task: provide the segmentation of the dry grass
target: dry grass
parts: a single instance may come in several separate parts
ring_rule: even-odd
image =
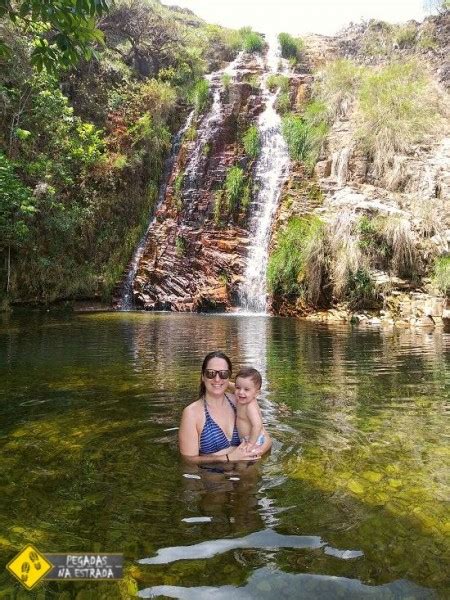
[[[365,149],[372,156],[377,176],[381,176],[391,167],[395,154],[405,153],[414,144],[419,142],[434,131],[438,120],[438,102],[437,95],[427,74],[425,67],[416,61],[392,63],[381,69],[368,73],[364,78],[358,96],[358,105],[356,119],[358,130],[357,136]]]
[[[405,216],[391,216],[384,219],[382,227],[382,233],[392,250],[392,257],[391,266],[393,271],[397,273],[400,277],[415,278],[421,267],[421,260],[417,250],[418,238],[417,234],[413,231],[410,220]]]
[[[329,222],[327,229],[327,235],[330,252],[330,278],[333,288],[333,295],[337,298],[343,298],[351,274],[357,272],[362,266],[363,258],[359,243],[359,237],[355,226],[357,219],[354,211],[345,211],[335,215],[332,221]]]

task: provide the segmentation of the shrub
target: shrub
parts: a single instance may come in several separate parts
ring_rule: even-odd
[[[272,93],[278,86],[282,92],[289,92],[289,77],[279,74],[270,74],[267,79],[267,86]]]
[[[434,94],[425,69],[417,63],[410,62],[406,63],[392,63],[381,70],[365,75],[359,94],[358,122],[359,128],[358,135],[367,151],[372,155],[378,174],[385,172],[395,153],[403,153],[414,143],[423,139],[425,135],[433,130],[438,116]]]
[[[197,135],[197,129],[195,125],[191,125],[186,131],[184,134],[184,140],[188,141],[190,142],[195,140]]]
[[[206,79],[202,79],[197,81],[193,88],[191,92],[191,100],[194,105],[195,109],[197,113],[201,113],[204,109],[207,103],[209,95],[209,83]]]
[[[291,107],[291,105],[290,96],[288,92],[282,92],[282,93],[278,95],[275,105],[276,109],[279,113],[279,114],[284,115],[290,111]]]
[[[383,218],[381,228],[382,234],[391,249],[392,255],[392,260],[391,267],[399,276],[412,279],[416,278],[421,269],[421,261],[416,247],[417,243],[416,235],[412,229],[410,220],[406,217],[394,215]]]
[[[314,94],[318,100],[322,101],[327,108],[330,119],[334,119],[338,116],[344,116],[348,111],[353,101],[360,86],[363,73],[363,68],[359,66],[353,61],[346,59],[338,59],[330,63],[318,73],[316,81],[314,85]]]
[[[328,130],[327,125],[323,122],[316,124],[309,122],[303,117],[293,114],[289,114],[282,118],[282,132],[287,144],[290,156],[294,160],[304,162],[307,167],[313,169],[319,155],[322,144]]]
[[[315,303],[319,300],[326,264],[324,244],[324,224],[318,217],[293,217],[288,223],[285,229],[280,231],[277,236],[275,249],[270,256],[267,273],[268,285],[271,293],[278,293],[290,295],[300,295],[308,298],[311,302]]]
[[[253,159],[257,157],[260,151],[260,137],[258,127],[252,124],[247,130],[243,136],[243,143],[245,151],[248,156]]]
[[[187,247],[186,248],[186,243],[185,239],[181,236],[176,236],[175,243],[175,247],[177,256],[181,257],[185,255]]]
[[[237,209],[241,195],[242,195],[245,183],[244,170],[240,167],[235,165],[230,168],[227,173],[224,186],[226,195],[229,212],[233,212]]]
[[[351,276],[363,267],[363,258],[359,244],[359,238],[357,230],[355,227],[355,214],[351,211],[344,211],[335,215],[332,221],[328,224],[327,231],[327,235],[330,252],[330,279],[333,289],[333,296],[338,299],[343,298],[346,294]]]
[[[375,285],[372,277],[367,268],[359,268],[356,272],[350,274],[347,285],[349,302],[352,308],[368,308],[373,305],[377,297]]]
[[[283,33],[278,34],[278,40],[280,44],[281,48],[281,54],[283,58],[290,59],[299,59],[301,53],[304,49],[304,45],[303,41],[299,38],[295,38],[288,33]]]
[[[436,258],[434,264],[432,280],[434,285],[446,296],[450,296],[450,256],[444,256]]]
[[[414,46],[416,42],[417,30],[414,24],[410,23],[398,27],[394,32],[394,43],[400,48],[410,48]]]
[[[263,37],[259,34],[246,27],[241,29],[240,32],[242,39],[242,46],[243,50],[250,53],[261,52],[264,46],[264,41]]]

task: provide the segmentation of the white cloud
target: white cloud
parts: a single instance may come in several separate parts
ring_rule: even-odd
[[[351,21],[357,22],[362,19],[377,18],[393,23],[406,21],[410,19],[422,20],[424,16],[423,9],[423,0],[311,0],[305,1],[297,0],[163,0],[164,4],[187,7],[210,23],[217,23],[228,27],[237,28],[248,25],[255,30],[264,32],[275,31],[286,31],[295,35],[310,32],[328,34],[334,33]]]

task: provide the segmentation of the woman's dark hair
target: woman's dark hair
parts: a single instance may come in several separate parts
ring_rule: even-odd
[[[220,358],[226,361],[230,372],[230,377],[232,372],[232,364],[230,358],[226,354],[221,351],[213,351],[206,355],[203,361],[202,365],[200,383],[199,394],[199,398],[203,397],[206,392],[206,388],[202,378],[202,376],[207,368],[208,363],[211,359],[216,358]]]

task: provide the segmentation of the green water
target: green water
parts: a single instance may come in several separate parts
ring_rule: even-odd
[[[3,566],[28,542],[43,552],[124,552],[126,577],[122,582],[46,582],[29,594],[1,567],[0,598],[56,598],[67,599],[153,597],[198,599],[315,598],[448,598],[447,574],[450,525],[446,507],[449,458],[448,419],[450,335],[408,331],[386,333],[319,326],[288,319],[243,316],[130,313],[95,313],[63,316],[4,317],[0,324],[0,558]],[[201,360],[208,351],[219,348],[229,352],[235,369],[250,364],[260,369],[264,377],[261,405],[267,426],[275,440],[272,453],[259,464],[228,469],[185,466],[178,457],[176,439],[180,411],[196,396]]]

